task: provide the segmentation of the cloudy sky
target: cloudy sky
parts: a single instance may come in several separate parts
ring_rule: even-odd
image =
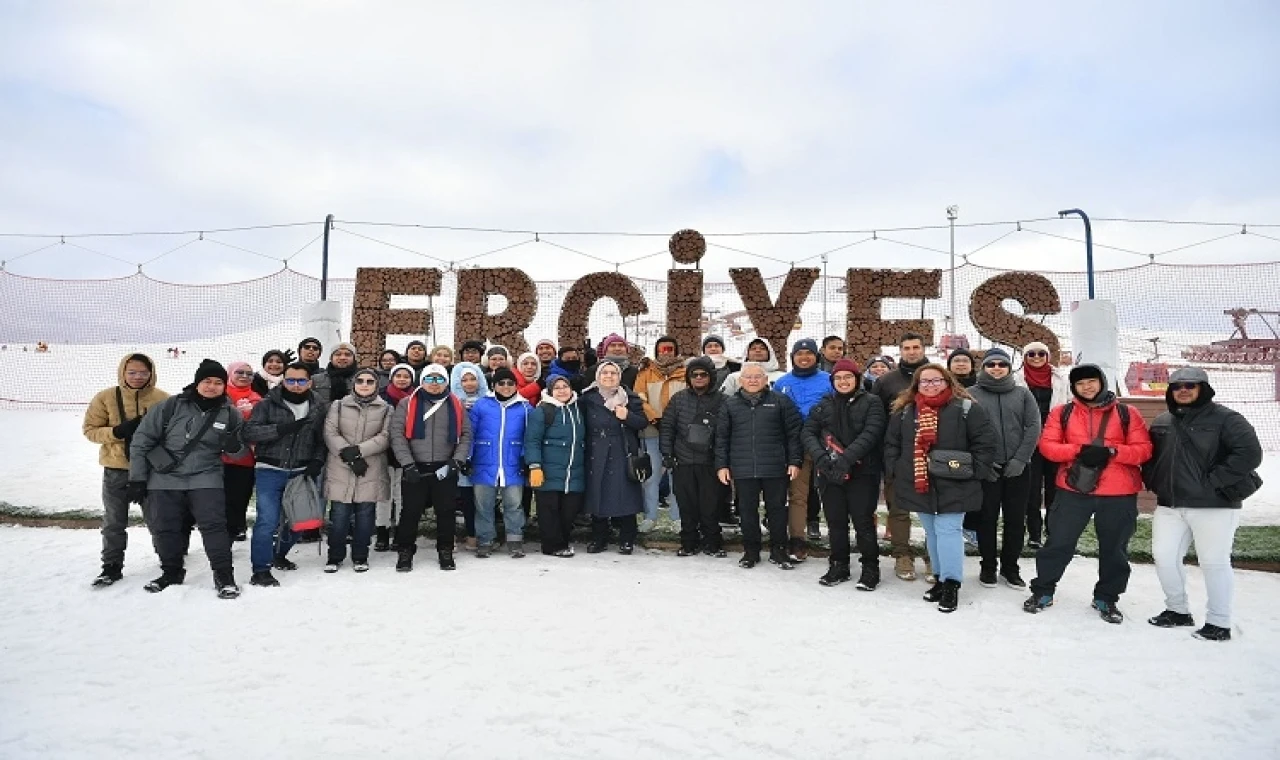
[[[658,2],[57,2],[8,0],[0,13],[0,232],[57,234],[206,229],[301,222],[310,226],[199,236],[79,238],[22,256],[55,240],[0,237],[0,255],[10,272],[51,277],[115,277],[185,244],[144,269],[158,279],[198,283],[267,274],[293,253],[293,267],[318,274],[320,219],[334,213],[333,272],[349,276],[358,265],[434,265],[437,261],[522,266],[542,280],[613,267],[556,245],[618,263],[635,276],[662,276],[664,235],[686,226],[713,233],[772,230],[865,230],[946,223],[945,206],[959,204],[961,223],[1044,218],[1078,205],[1094,216],[1280,224],[1280,4],[1273,2],[886,3]],[[956,248],[963,253],[1000,238],[973,258],[984,265],[1078,269],[1083,246],[1008,226],[959,229]],[[870,235],[712,237],[707,269],[758,264],[767,274]],[[831,255],[831,266],[946,266],[947,231],[885,233]],[[1151,254],[1229,234],[1239,229],[1098,223],[1097,242]],[[1280,260],[1280,226],[1257,232],[1169,254],[1166,262]],[[354,224],[373,221],[539,231],[539,243],[528,234],[458,233]],[[1100,266],[1138,265],[1144,256],[1099,248]],[[1081,225],[1054,219],[1026,228],[1079,238]],[[651,238],[553,234],[592,230],[659,233]],[[496,248],[522,243],[507,252],[469,259]]]

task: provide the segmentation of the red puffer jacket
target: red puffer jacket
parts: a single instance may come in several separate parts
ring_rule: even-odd
[[[232,385],[228,384],[226,388],[226,393],[232,406],[241,412],[244,419],[248,420],[254,406],[262,400],[261,396],[250,388],[238,388]],[[247,446],[244,454],[234,458],[224,455],[221,460],[226,464],[237,466],[252,467],[256,464],[252,446]]]
[[[1147,425],[1137,409],[1129,407],[1129,424],[1126,436],[1116,401],[1094,408],[1074,397],[1070,403],[1074,405],[1065,432],[1061,424],[1062,406],[1053,408],[1046,419],[1038,450],[1046,459],[1060,464],[1056,481],[1058,488],[1072,491],[1066,482],[1069,466],[1084,446],[1092,443],[1104,414],[1109,409],[1113,410],[1104,437],[1104,445],[1115,449],[1116,453],[1103,470],[1096,489],[1091,495],[1100,496],[1134,495],[1143,489],[1140,466],[1151,458],[1153,449]]]

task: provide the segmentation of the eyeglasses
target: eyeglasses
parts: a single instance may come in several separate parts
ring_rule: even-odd
[[[148,377],[151,375],[151,371],[143,370],[141,371],[126,371],[125,374],[126,377]]]
[[[993,361],[985,364],[984,363],[984,367],[991,368],[1007,368],[1010,366],[1007,362],[997,361]]]
[[[495,387],[510,386],[516,385],[516,382],[513,380],[501,380],[496,382],[495,383]]]
[[[1189,391],[1195,389],[1199,383],[1187,382],[1176,382],[1168,384],[1168,388],[1173,391]]]
[[[357,385],[375,385],[377,382],[377,380],[372,378],[358,378],[353,382]]]
[[[316,344],[305,344],[299,347],[299,351],[310,351],[321,352],[321,346]]]
[[[1048,351],[1032,350],[1034,351],[1027,351],[1025,355],[1028,357],[1043,358],[1048,357]]]
[[[254,372],[246,370],[236,370],[233,374],[238,377],[252,377]]]
[[[930,386],[930,387],[946,385],[947,383],[946,379],[940,378],[935,379],[921,379],[919,382],[919,386]]]
[[[856,382],[857,376],[851,373],[846,373],[842,372],[833,376],[833,379],[838,382]]]
[[[446,378],[439,375],[429,375],[422,378],[422,382],[425,384],[442,384],[446,382]]]
[[[310,382],[310,378],[285,378],[282,383],[289,386],[305,386]]]

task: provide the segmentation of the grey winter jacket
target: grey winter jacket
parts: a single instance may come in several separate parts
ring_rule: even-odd
[[[146,481],[150,490],[223,489],[222,454],[236,456],[243,453],[241,414],[226,401],[207,412],[201,411],[193,399],[193,387],[152,407],[144,417],[132,439],[129,462],[130,481]],[[214,415],[213,422],[182,462],[173,472],[165,474],[154,471],[145,455],[155,448],[162,445],[177,458],[188,444],[189,438],[199,432],[207,415]]]
[[[357,503],[387,501],[391,499],[387,452],[389,445],[389,431],[393,410],[387,402],[376,396],[366,403],[361,403],[353,393],[329,407],[324,427],[324,437],[328,451],[325,475],[325,499],[343,503]],[[364,476],[358,477],[340,456],[340,451],[349,446],[357,446],[368,469]]]
[[[422,439],[411,439],[406,436],[407,408],[416,395],[420,396],[417,406],[418,414],[424,414],[431,408],[431,403],[420,397],[423,392],[419,390],[399,402],[393,414],[389,434],[393,454],[404,467],[414,462],[421,464],[442,463],[454,460],[464,461],[470,459],[473,435],[469,415],[464,408],[461,414],[461,432],[454,445],[448,443],[448,410],[442,407],[426,421],[427,429]],[[453,403],[447,396],[440,404]]]
[[[995,464],[1002,466],[1015,459],[1026,465],[1031,461],[1041,434],[1042,424],[1038,403],[1030,390],[1016,383],[1010,374],[999,381],[993,380],[986,372],[979,370],[976,384],[968,389],[975,402],[981,405],[992,423],[996,436]]]
[[[323,440],[324,407],[311,392],[306,417],[309,423],[300,430],[282,436],[279,429],[280,425],[295,422],[294,411],[288,406],[283,396],[283,386],[276,386],[254,408],[245,426],[244,440],[255,444],[255,458],[257,463],[288,470],[304,468],[314,461],[323,463],[326,453]]]
[[[1157,505],[1173,507],[1241,508],[1242,502],[1224,497],[1218,489],[1239,482],[1262,463],[1262,449],[1254,427],[1240,413],[1210,401],[1202,407],[1188,409],[1181,414],[1161,413],[1149,427],[1154,456],[1142,467],[1144,484],[1157,495]]]
[[[733,479],[786,478],[788,465],[800,466],[804,459],[799,435],[803,421],[795,404],[787,397],[766,388],[753,400],[740,389],[723,402],[717,421],[715,448],[715,465],[717,469],[729,468]]]

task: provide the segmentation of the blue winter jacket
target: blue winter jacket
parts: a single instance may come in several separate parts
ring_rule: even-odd
[[[563,493],[584,492],[586,487],[586,434],[585,423],[575,395],[567,405],[551,399],[544,390],[541,404],[529,413],[525,431],[525,459],[531,468],[540,466],[544,474],[544,484],[537,490]],[[551,410],[551,424],[547,423],[547,409]]]
[[[788,397],[794,402],[803,418],[807,418],[811,409],[826,395],[832,392],[832,387],[829,372],[818,370],[815,374],[807,377],[798,377],[791,373],[787,373],[773,383],[773,389],[778,392]]]
[[[470,411],[470,417],[473,436],[471,484],[485,486],[523,486],[526,480],[521,473],[526,419],[532,407],[517,393],[505,401],[499,401],[493,394],[477,401]]]

